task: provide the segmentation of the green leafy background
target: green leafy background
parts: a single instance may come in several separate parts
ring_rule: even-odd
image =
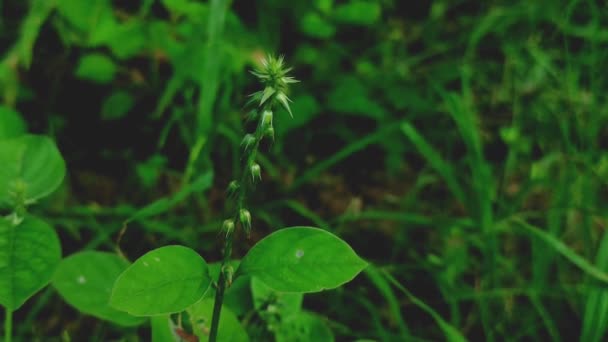
[[[275,112],[275,141],[263,146],[258,157],[263,180],[247,203],[254,222],[249,240],[239,233],[233,248],[235,280],[226,293],[225,307],[241,325],[250,340],[500,341],[505,340],[604,341],[608,327],[607,256],[608,102],[606,10],[602,3],[587,0],[491,1],[306,0],[289,1],[167,0],[9,0],[0,2],[0,40],[4,49],[0,61],[0,216],[11,214],[13,187],[27,185],[30,214],[54,229],[66,257],[95,250],[124,266],[163,246],[182,245],[205,257],[211,273],[217,274],[222,235],[218,232],[227,211],[225,186],[239,175],[241,137],[251,126],[246,121],[248,95],[259,90],[251,71],[267,53],[282,54],[300,83],[291,86],[293,119],[284,111]],[[127,325],[105,305],[86,311],[59,281],[68,273],[60,264],[58,273],[41,274],[16,298],[1,302],[15,309],[15,340],[145,340],[179,332],[203,337],[213,285],[197,309],[195,321],[187,314],[138,319]],[[335,290],[304,294],[299,311],[281,315],[285,288],[270,288],[280,282],[247,273],[247,251],[281,227],[315,226],[347,242],[367,266],[358,277]],[[54,248],[26,250],[30,254],[48,252],[49,270],[60,254]],[[198,292],[174,310],[191,309]],[[19,165],[25,161],[33,164],[26,175]],[[39,152],[24,159],[27,145]],[[334,246],[317,257],[331,259]],[[5,228],[0,244],[11,241]],[[52,279],[55,286],[36,292]]]

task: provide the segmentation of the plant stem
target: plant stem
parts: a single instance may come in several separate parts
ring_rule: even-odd
[[[219,326],[220,317],[222,305],[223,303],[224,293],[227,287],[227,281],[225,267],[231,256],[232,252],[233,232],[229,230],[226,234],[224,242],[224,248],[223,255],[217,286],[212,317],[210,334],[209,337],[209,342],[216,342]]]
[[[216,342],[218,334],[220,318],[225,290],[231,285],[233,271],[229,264],[232,253],[233,235],[236,225],[240,225],[248,237],[251,229],[251,216],[245,205],[248,193],[261,178],[260,166],[256,162],[256,158],[261,141],[266,137],[274,139],[273,116],[273,107],[281,102],[285,108],[291,114],[287,101],[290,101],[283,92],[287,89],[287,84],[298,82],[294,79],[286,75],[289,70],[284,68],[282,57],[275,59],[270,56],[262,62],[264,68],[253,73],[258,77],[264,86],[264,90],[253,94],[253,103],[260,101],[257,110],[258,123],[254,133],[245,135],[242,142],[245,158],[239,184],[234,181],[229,186],[230,192],[235,195],[234,212],[233,218],[225,221],[222,229],[225,233],[224,246],[220,271],[218,279],[209,337],[209,342]]]
[[[216,342],[219,327],[219,323],[224,294],[226,286],[225,285],[225,276],[223,270],[220,270],[220,273],[218,281],[218,287],[216,291],[215,299],[212,317],[211,328],[209,338],[209,342]],[[224,265],[222,262],[222,267]]]
[[[217,286],[213,311],[209,338],[209,342],[216,342],[218,332],[224,293],[228,285],[225,272],[225,267],[229,261],[232,253],[233,232],[226,232],[223,255]],[[240,187],[238,191],[237,202],[235,207],[234,222],[239,222],[239,209],[243,207],[249,187],[249,180],[250,174],[246,168],[254,162],[264,133],[259,124],[255,132],[255,142],[248,155],[244,164],[244,168],[241,174],[240,183]]]
[[[5,323],[5,337],[4,341],[7,342],[11,342],[12,338],[12,312],[10,309],[6,308]]]

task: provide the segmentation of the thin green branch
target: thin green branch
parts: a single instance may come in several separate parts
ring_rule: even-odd
[[[11,342],[12,338],[12,326],[13,322],[12,317],[12,311],[8,308],[6,308],[5,311],[6,312],[5,319],[5,337],[4,341],[7,342]]]

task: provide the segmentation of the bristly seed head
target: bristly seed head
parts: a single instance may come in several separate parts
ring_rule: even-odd
[[[252,72],[264,85],[264,90],[253,94],[254,99],[259,99],[259,106],[263,105],[271,98],[276,97],[291,115],[290,107],[286,104],[288,99],[285,93],[286,93],[289,84],[295,83],[299,82],[288,74],[291,68],[286,68],[284,64],[284,56],[274,57],[269,55],[261,61],[262,67]]]

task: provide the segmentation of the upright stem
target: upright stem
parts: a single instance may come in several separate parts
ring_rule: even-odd
[[[216,342],[219,327],[219,323],[224,294],[226,287],[226,279],[224,269],[225,264],[226,263],[222,262],[218,282],[218,286],[216,290],[215,299],[212,317],[210,334],[209,337],[209,342]]]
[[[225,235],[222,262],[218,279],[209,337],[209,342],[216,342],[217,340],[221,312],[225,291],[232,281],[232,271],[228,264],[232,254],[233,234],[238,223],[248,236],[251,229],[251,216],[245,205],[246,198],[249,190],[253,190],[256,181],[261,179],[260,166],[255,162],[260,143],[266,136],[274,139],[273,116],[272,108],[279,103],[291,114],[288,103],[288,99],[284,92],[288,84],[298,82],[287,75],[289,68],[284,68],[283,57],[275,58],[270,56],[262,62],[263,68],[252,73],[258,77],[264,86],[264,90],[253,94],[253,103],[258,102],[257,116],[259,121],[254,133],[245,135],[242,143],[245,155],[243,169],[240,176],[240,182],[233,181],[229,187],[235,198],[234,213],[233,218],[225,221],[223,228]]]
[[[12,311],[8,308],[6,308],[5,321],[5,337],[4,341],[7,342],[11,342],[12,338]]]
[[[225,267],[229,261],[232,253],[233,231],[228,231],[225,238],[223,256],[217,286],[213,311],[209,338],[209,342],[216,342],[219,326],[222,305],[225,291],[228,285],[225,271]],[[240,187],[238,191],[237,200],[234,217],[235,222],[239,222],[239,210],[243,207],[247,193],[248,186],[251,175],[246,168],[255,161],[260,142],[263,137],[264,132],[262,127],[259,124],[255,132],[255,142],[248,155],[244,164],[245,168],[241,174]]]

